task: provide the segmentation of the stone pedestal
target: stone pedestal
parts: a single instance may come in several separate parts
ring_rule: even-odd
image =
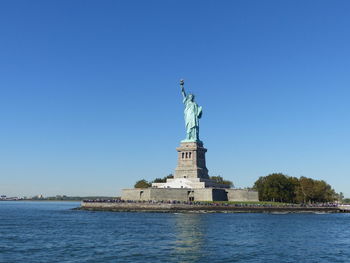
[[[178,162],[177,166],[175,170],[174,178],[198,178],[209,179],[208,173],[208,169],[206,167],[205,154],[208,150],[203,147],[203,142],[182,142],[180,146],[176,149],[178,153]]]
[[[206,163],[205,154],[207,151],[207,149],[203,147],[203,143],[198,141],[199,142],[181,142],[180,147],[176,148],[178,155],[178,161],[177,165],[173,179],[167,179],[166,183],[153,183],[151,187],[158,188],[184,188],[199,189],[212,187],[217,188],[229,188],[229,186],[223,184],[219,184],[209,178],[208,171],[206,167]]]

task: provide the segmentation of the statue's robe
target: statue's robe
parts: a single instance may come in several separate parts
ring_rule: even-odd
[[[199,126],[199,118],[201,118],[202,111],[202,107],[200,107],[194,102],[190,100],[188,96],[185,98],[184,98],[183,102],[185,105],[184,116],[185,120],[186,128],[187,133],[189,134],[193,128],[198,128]]]

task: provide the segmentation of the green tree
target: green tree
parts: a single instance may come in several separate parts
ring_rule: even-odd
[[[299,186],[297,190],[297,201],[300,202],[305,203],[310,202],[308,203],[319,202],[332,202],[336,200],[337,200],[337,195],[333,188],[323,180],[315,180],[311,178],[304,177],[300,177],[299,182]]]
[[[173,174],[170,174],[162,178],[157,178],[153,180],[153,183],[165,183],[167,180],[168,179],[174,178]]]
[[[295,202],[296,196],[296,188],[298,184],[298,179],[294,177],[289,177],[281,173],[274,173],[264,177],[260,177],[254,184],[253,189],[257,190],[259,194],[259,201],[268,201],[289,202]]]
[[[174,178],[174,175],[172,174],[170,174],[165,177],[168,179],[170,179]]]
[[[336,194],[337,199],[339,202],[343,202],[344,198],[344,194],[341,192],[338,194]]]
[[[300,177],[299,182],[299,186],[297,190],[297,198],[298,202],[302,203],[306,203],[311,201],[313,199],[314,195],[314,180],[310,178],[304,177]]]
[[[292,186],[287,176],[281,173],[275,173],[268,176],[266,182],[266,195],[270,201],[289,202],[290,202],[292,198],[293,192]]]
[[[344,198],[343,201],[344,204],[350,204],[350,198]]]
[[[262,201],[267,200],[267,198],[265,194],[265,188],[266,176],[261,176],[254,184],[253,189],[257,191],[258,191],[259,200]]]
[[[253,188],[259,192],[259,199],[262,201],[274,201],[296,203],[319,202],[332,202],[339,199],[340,195],[336,193],[329,184],[322,180],[315,180],[310,178],[304,177],[297,178],[287,176],[281,173],[275,173],[264,177],[260,177],[255,183]]]
[[[147,181],[144,179],[137,181],[134,186],[134,188],[147,188],[151,187],[151,183]]]
[[[290,198],[289,202],[293,203],[297,203],[297,190],[299,186],[299,179],[296,177],[288,177],[288,179],[291,185],[289,186],[291,187]]]
[[[153,183],[165,183],[166,181],[166,179],[164,178],[157,178],[153,180]]]

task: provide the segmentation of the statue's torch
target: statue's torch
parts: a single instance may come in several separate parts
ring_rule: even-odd
[[[180,86],[183,91],[184,89],[184,81],[182,78],[180,81]]]

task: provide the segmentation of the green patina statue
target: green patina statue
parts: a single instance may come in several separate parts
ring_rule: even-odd
[[[195,96],[192,94],[186,95],[186,93],[184,87],[184,80],[180,80],[180,84],[182,92],[183,98],[183,102],[185,106],[184,115],[185,122],[187,135],[186,134],[186,139],[181,142],[200,142],[199,137],[199,119],[201,118],[202,114],[202,107],[198,106],[198,105],[194,100]]]

